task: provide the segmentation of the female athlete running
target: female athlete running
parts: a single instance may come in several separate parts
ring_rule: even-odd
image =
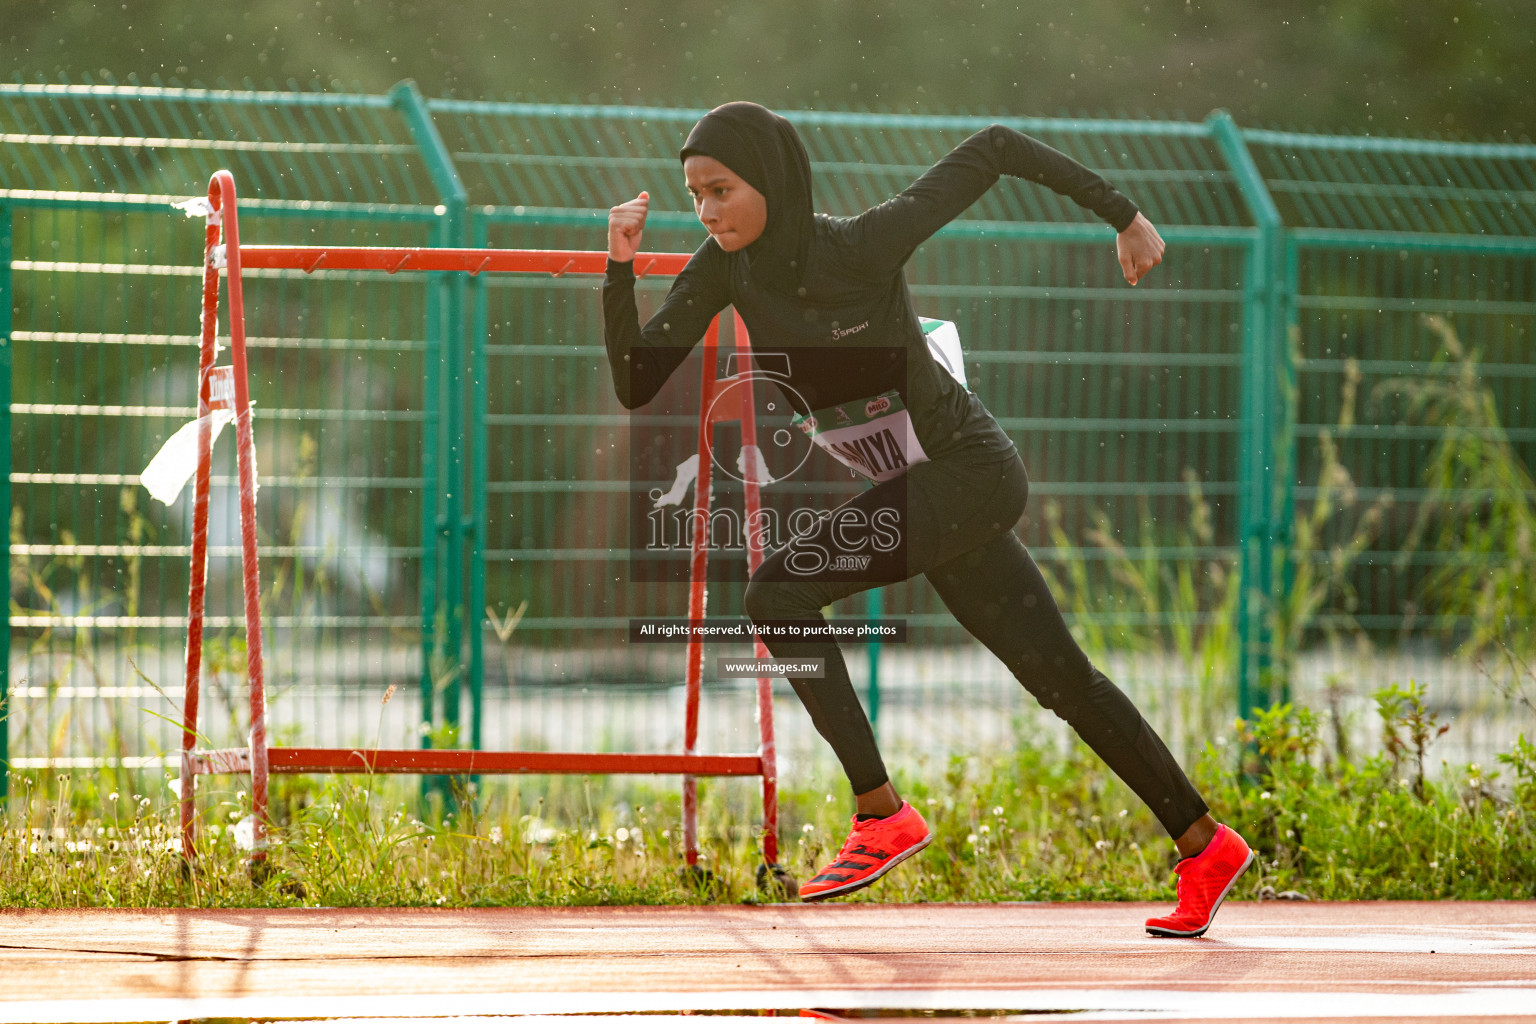
[[[733,304],[751,333],[754,352],[791,354],[787,398],[803,430],[871,478],[873,485],[765,559],[745,590],[745,610],[754,622],[822,619],[820,608],[881,583],[924,574],[959,622],[997,656],[1041,704],[1065,720],[1149,806],[1178,846],[1178,905],[1171,915],[1147,921],[1148,932],[1169,936],[1200,936],[1253,854],[1236,832],[1216,822],[1168,749],[1128,699],[1076,645],[1036,565],[1012,529],[1024,511],[1029,481],[1015,446],[978,399],[935,362],[901,272],[914,249],[1007,175],[1050,187],[1103,218],[1116,229],[1118,260],[1131,286],[1161,261],[1165,243],[1135,205],[1092,171],[1023,133],[995,124],[964,141],[897,196],[852,218],[814,214],[810,160],[790,122],[757,104],[737,102],[714,109],[693,127],[679,155],[696,214],[710,234],[677,278],[656,314],[641,327],[634,298],[633,266],[650,202],[646,191],[609,211],[609,258],[603,292],[605,339],[618,398],[630,410],[649,402],[719,311]],[[835,861],[799,889],[802,900],[817,901],[861,889],[928,844],[932,836],[918,811],[900,798],[891,783],[837,644],[764,640],[775,657],[824,658],[824,679],[789,679],[820,733],[834,749],[857,797],[852,832]],[[873,563],[855,573],[838,560],[809,555],[851,549],[873,555]],[[873,522],[898,541],[887,552],[866,543]],[[839,432],[853,444],[833,448],[826,435]]]

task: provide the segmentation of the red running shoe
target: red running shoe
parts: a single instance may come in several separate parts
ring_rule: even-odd
[[[1217,910],[1239,877],[1253,863],[1254,855],[1243,839],[1226,825],[1218,825],[1215,836],[1200,854],[1182,860],[1176,865],[1178,905],[1171,915],[1146,920],[1146,929],[1151,935],[1167,937],[1199,937],[1207,931]]]
[[[924,818],[905,800],[897,813],[884,819],[853,820],[851,833],[835,861],[799,888],[802,902],[816,902],[856,891],[870,885],[898,864],[928,846],[932,838]]]

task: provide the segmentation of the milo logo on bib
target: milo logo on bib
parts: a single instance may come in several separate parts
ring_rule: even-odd
[[[897,392],[893,390],[869,399],[853,401],[816,411],[810,416],[795,416],[793,421],[811,440],[853,471],[875,482],[881,482],[900,476],[910,465],[929,460],[913,430],[910,416]],[[836,425],[822,428],[823,422]]]

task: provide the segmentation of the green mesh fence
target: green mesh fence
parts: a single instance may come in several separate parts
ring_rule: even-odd
[[[1321,575],[1352,545],[1360,551],[1340,580],[1345,597],[1324,609],[1309,637],[1313,656],[1297,686],[1315,691],[1331,685],[1357,690],[1387,683],[1426,685],[1431,705],[1457,725],[1439,754],[1452,761],[1485,759],[1529,725],[1536,678],[1530,669],[1536,611],[1531,602],[1532,546],[1493,514],[1501,495],[1483,489],[1500,440],[1527,470],[1536,465],[1536,360],[1532,359],[1536,300],[1536,148],[1313,136],[1256,131],[1246,137],[1286,226],[1284,272],[1293,381],[1291,460],[1296,518],[1323,523],[1312,550],[1292,552],[1291,580],[1305,560]],[[1458,509],[1490,528],[1463,534],[1455,544],[1436,543],[1436,524]],[[1431,487],[1437,449],[1455,442],[1465,453],[1448,479]],[[1438,420],[1425,390],[1454,388],[1455,416]],[[1502,608],[1471,593],[1513,585],[1514,601]],[[1500,638],[1496,644],[1467,644],[1491,624]],[[1455,569],[1459,580],[1434,589],[1434,574]],[[1536,495],[1528,490],[1514,499],[1530,509]]]
[[[166,509],[139,486],[138,474],[166,438],[194,415],[202,230],[169,205],[204,192],[211,169],[229,166],[238,178],[247,237],[391,245],[446,244],[430,172],[402,109],[413,97],[333,97],[79,88],[15,88],[4,94],[5,208],[9,220],[10,404],[10,759],[13,766],[157,763],[158,755],[177,749],[190,542],[189,497]],[[260,473],[259,524],[275,737],[337,744],[363,741],[360,709],[391,683],[407,687],[402,705],[420,692],[423,621],[423,516],[435,516],[437,482],[425,483],[424,448],[435,439],[438,396],[430,393],[444,339],[428,317],[431,285],[417,274],[395,278],[267,272],[248,275],[248,327]],[[202,730],[212,743],[243,742],[244,641],[233,449],[227,440],[216,450],[211,508],[208,664]]]
[[[1429,572],[1458,558],[1416,525],[1419,507],[1455,496],[1425,479],[1446,427],[1417,420],[1408,383],[1451,379],[1447,337],[1473,351],[1516,456],[1536,465],[1536,398],[1530,359],[1536,183],[1531,148],[1247,131],[1216,114],[1205,122],[1010,120],[1104,174],[1141,205],[1170,242],[1166,263],[1134,290],[1120,281],[1110,229],[1045,188],[1006,181],[920,250],[907,270],[919,311],[958,323],[972,386],[1020,445],[1033,485],[1022,533],[1092,654],[1143,703],[1179,749],[1196,747],[1240,707],[1287,695],[1343,701],[1364,727],[1371,688],[1416,678],[1465,726],[1452,736],[1471,751],[1504,738],[1496,680],[1453,652],[1477,625],[1473,612],[1432,610],[1423,588]],[[602,249],[607,206],[648,188],[654,198],[646,248],[688,252],[701,238],[676,166],[676,147],[701,110],[425,101],[408,85],[381,96],[86,87],[0,86],[0,215],[9,363],[10,503],[9,761],[19,767],[153,757],[177,747],[171,698],[179,695],[188,555],[185,502],[162,509],[136,480],[160,442],[192,414],[200,229],[168,204],[202,192],[213,169],[235,172],[247,242]],[[304,744],[453,742],[500,748],[671,750],[681,741],[682,648],[628,648],[621,633],[630,616],[684,613],[683,588],[628,581],[628,415],[613,399],[592,278],[262,273],[247,286],[275,737]],[[921,582],[851,599],[839,614],[905,617],[915,642],[848,653],[893,760],[1009,742],[1019,729],[1045,728],[997,663],[968,640]],[[889,197],[987,119],[793,112],[816,167],[819,208],[846,215]],[[240,639],[232,457],[221,447],[215,474],[210,739],[239,742]],[[703,750],[751,745],[751,696],[725,680],[707,683]],[[790,697],[780,718],[787,773],[826,761]],[[717,613],[739,610],[740,583],[711,587]],[[1296,615],[1296,596],[1326,577],[1316,614]],[[642,284],[643,306],[666,285]]]

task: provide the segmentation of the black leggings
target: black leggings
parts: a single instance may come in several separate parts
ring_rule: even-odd
[[[753,575],[745,595],[745,611],[754,620],[824,620],[820,610],[832,602],[879,585],[923,573],[960,624],[994,653],[1037,700],[1067,723],[1152,810],[1172,837],[1181,836],[1208,808],[1159,737],[1123,692],[1092,664],[1073,639],[1035,563],[1012,529],[1024,511],[1029,479],[1017,454],[1006,461],[972,462],[950,458],[917,463],[903,476],[872,487],[823,518],[806,534],[770,555]],[[889,779],[867,718],[852,685],[837,642],[796,643],[769,639],[767,645],[776,658],[825,658],[825,678],[790,678],[818,731],[835,750],[856,795],[882,787]],[[885,537],[900,536],[890,552],[875,551],[859,528],[879,511]],[[841,552],[873,553],[874,562],[856,571],[835,568],[823,554]]]

